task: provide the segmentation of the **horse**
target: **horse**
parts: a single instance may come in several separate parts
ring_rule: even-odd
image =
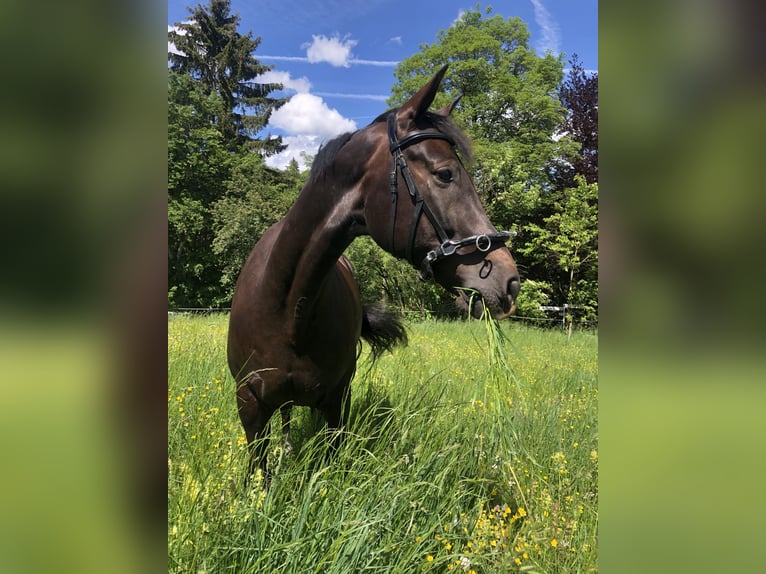
[[[373,358],[408,340],[400,318],[379,305],[363,306],[353,269],[342,253],[357,236],[370,235],[381,249],[410,262],[424,280],[432,279],[454,294],[475,318],[488,311],[496,320],[513,314],[520,283],[517,266],[506,244],[512,233],[497,230],[491,225],[461,158],[471,159],[469,140],[449,117],[459,98],[438,111],[429,111],[446,71],[446,65],[402,106],[386,111],[361,130],[339,136],[323,145],[315,158],[307,181],[286,216],[267,230],[251,251],[238,277],[232,301],[228,333],[227,354],[229,368],[235,380],[238,410],[250,450],[248,477],[259,467],[266,476],[267,424],[276,411],[281,411],[283,438],[288,439],[291,407],[309,406],[321,412],[329,429],[341,429],[350,414],[350,382],[355,372],[361,337],[371,343]],[[400,188],[406,188],[410,201],[400,199]]]

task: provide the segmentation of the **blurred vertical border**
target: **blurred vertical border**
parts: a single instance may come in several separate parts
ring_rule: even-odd
[[[739,0],[651,0],[647,2],[603,2],[599,6],[600,146],[600,425],[600,568],[605,572],[748,572],[762,569],[760,524],[766,508],[762,491],[766,418],[766,366],[763,288],[766,205],[764,174],[766,119],[766,49],[758,3]]]
[[[0,89],[0,241],[3,251],[0,279],[0,450],[3,454],[0,485],[0,572],[149,572],[166,570],[166,329],[166,6],[152,1],[76,0],[69,2],[4,2],[0,24],[0,50],[3,73]]]

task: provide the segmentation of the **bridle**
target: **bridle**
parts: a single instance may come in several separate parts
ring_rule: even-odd
[[[390,180],[392,203],[391,249],[394,253],[398,191],[398,169],[401,171],[414,207],[412,219],[410,225],[409,239],[406,249],[406,258],[414,267],[413,252],[416,233],[421,214],[425,214],[438,236],[440,243],[437,247],[429,251],[420,263],[420,279],[425,281],[433,276],[432,265],[436,262],[455,254],[458,248],[474,245],[479,252],[488,252],[494,244],[507,242],[515,234],[507,231],[473,235],[459,240],[450,239],[418,190],[406,162],[403,152],[405,148],[427,139],[443,139],[455,147],[453,140],[445,134],[431,130],[412,131],[399,140],[396,136],[395,113],[390,113],[387,120],[389,147],[393,157],[393,165]]]

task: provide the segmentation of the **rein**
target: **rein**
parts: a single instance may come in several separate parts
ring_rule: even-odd
[[[433,276],[432,265],[438,261],[455,254],[458,248],[473,245],[480,252],[488,252],[493,244],[506,242],[516,234],[506,231],[474,235],[458,240],[450,239],[444,229],[427,204],[414,182],[403,153],[405,148],[428,139],[441,139],[447,141],[454,147],[455,143],[445,134],[435,131],[420,130],[408,133],[401,139],[396,138],[395,114],[390,113],[387,120],[389,147],[393,157],[393,165],[390,180],[390,186],[392,198],[392,210],[391,245],[394,252],[398,193],[398,173],[400,169],[414,207],[413,216],[410,225],[409,239],[406,249],[406,258],[414,267],[413,250],[417,228],[421,215],[425,214],[433,227],[440,241],[439,246],[427,252],[420,264],[420,279],[425,281]]]

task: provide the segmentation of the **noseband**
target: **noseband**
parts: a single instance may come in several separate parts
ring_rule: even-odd
[[[406,253],[407,260],[414,265],[413,253],[416,231],[421,214],[425,214],[433,227],[441,244],[428,252],[420,264],[420,279],[424,281],[432,277],[432,265],[436,262],[455,254],[458,248],[473,245],[479,252],[488,252],[493,244],[507,242],[515,234],[505,231],[474,235],[458,240],[450,239],[418,190],[406,162],[403,152],[405,148],[427,139],[441,139],[447,141],[454,147],[455,143],[445,134],[435,131],[427,131],[423,130],[411,132],[400,139],[396,139],[395,114],[390,113],[387,120],[388,135],[390,144],[389,148],[393,156],[393,165],[390,181],[390,186],[392,197],[392,215],[391,244],[393,253],[395,242],[397,206],[398,194],[398,170],[400,169],[414,207]]]

